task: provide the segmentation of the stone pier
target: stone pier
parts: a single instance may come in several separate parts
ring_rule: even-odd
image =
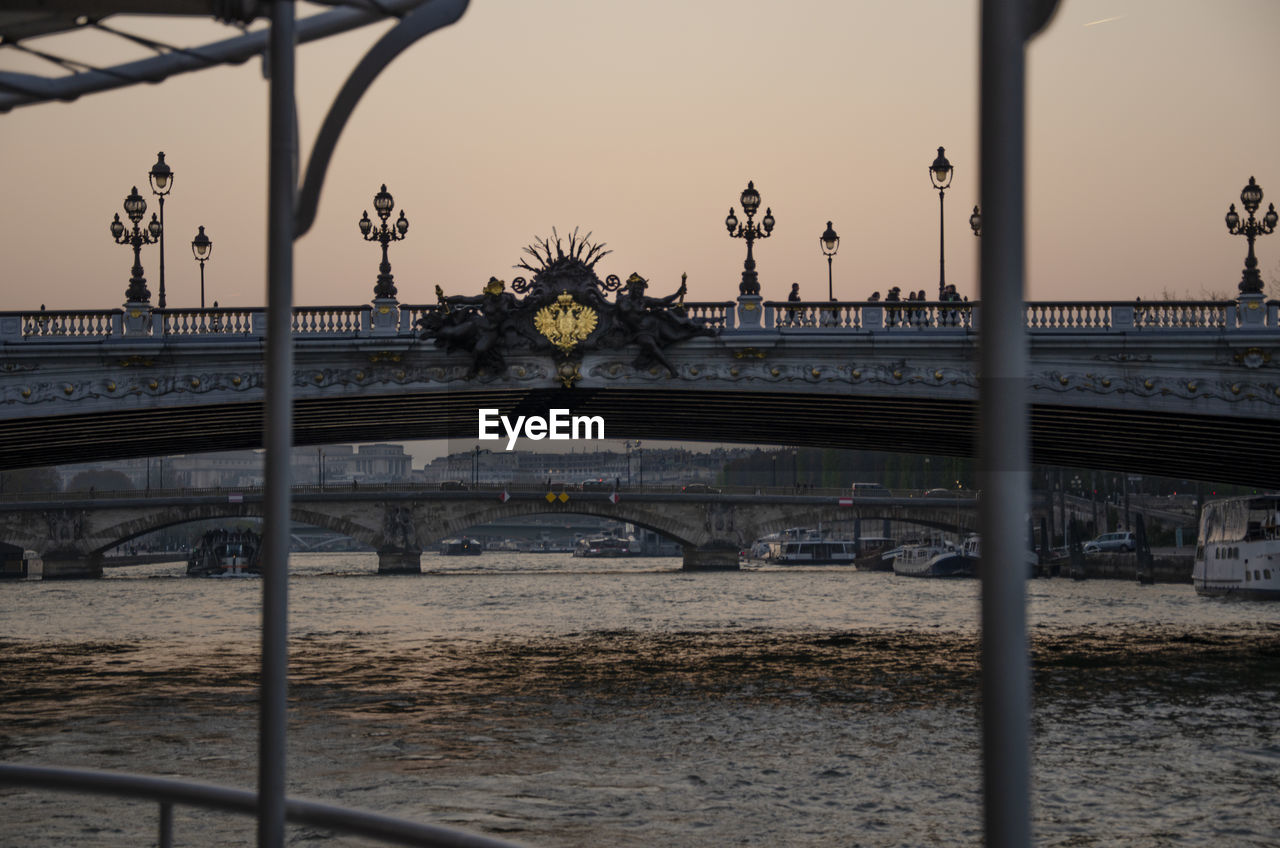
[[[421,573],[421,552],[417,550],[392,549],[378,551],[378,574],[390,574]]]
[[[100,578],[104,575],[101,554],[87,554],[75,551],[59,552],[55,551],[42,554],[41,558],[43,563],[42,580],[71,579],[89,579]]]

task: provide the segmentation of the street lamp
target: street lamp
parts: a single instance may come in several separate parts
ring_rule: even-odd
[[[1272,233],[1277,225],[1278,216],[1273,203],[1269,204],[1268,211],[1260,222],[1254,216],[1264,195],[1261,187],[1256,184],[1255,178],[1251,176],[1249,182],[1241,192],[1241,202],[1250,217],[1242,225],[1234,204],[1231,204],[1225,219],[1229,233],[1243,235],[1247,238],[1248,250],[1239,290],[1243,294],[1257,294],[1263,292],[1263,286],[1254,249],[1255,238],[1259,235]]]
[[[160,248],[158,307],[163,310],[166,306],[165,269],[163,227],[164,218],[163,214],[165,197],[171,190],[174,176],[170,166],[165,162],[164,153],[159,151],[157,161],[150,170],[149,177],[152,190],[159,198]]]
[[[982,217],[980,211],[979,206],[975,204],[973,212],[969,218],[969,223],[976,238],[982,235],[981,229],[982,227]]]
[[[200,270],[200,304],[202,310],[205,306],[205,294],[204,265],[211,255],[212,243],[206,234],[204,226],[199,226],[197,235],[193,239],[191,245],[195,260],[199,262]]]
[[[940,268],[939,297],[940,301],[945,289],[945,269],[943,215],[943,210],[945,190],[949,188],[954,173],[954,169],[945,156],[944,148],[940,146],[938,150],[938,155],[934,161],[929,167],[930,178],[934,188],[939,191],[940,207]]]
[[[820,246],[824,255],[827,257],[829,269],[829,300],[834,300],[832,282],[832,259],[838,250],[839,242],[839,237],[832,227],[832,222],[828,220],[826,229],[820,237]]]
[[[628,440],[624,442],[626,454],[627,466],[627,486],[631,487],[631,470],[632,466],[631,459],[631,453],[633,449],[639,454],[641,440],[632,441]]]
[[[748,186],[740,195],[740,202],[747,217],[747,223],[741,226],[732,207],[724,222],[731,237],[744,238],[747,243],[747,252],[740,288],[740,295],[758,295],[760,290],[752,248],[754,240],[768,238],[775,224],[770,208],[766,208],[766,214],[758,227],[752,219],[760,204],[760,194],[754,187],[753,182],[749,181]]]
[[[380,242],[382,251],[382,259],[374,291],[374,299],[394,299],[397,293],[388,259],[388,246],[390,242],[404,240],[409,224],[403,210],[393,226],[388,226],[387,221],[394,205],[392,196],[384,183],[374,198],[375,211],[381,220],[380,226],[375,230],[366,210],[358,224],[365,241]]]
[[[140,249],[142,245],[156,243],[163,232],[154,212],[150,222],[144,230],[138,226],[146,210],[146,200],[138,193],[136,185],[123,202],[123,206],[133,226],[130,233],[116,212],[113,222],[110,225],[110,231],[116,243],[129,245],[133,247],[134,259],[132,273],[126,293],[126,300],[130,303],[148,303],[150,297],[140,260]]]

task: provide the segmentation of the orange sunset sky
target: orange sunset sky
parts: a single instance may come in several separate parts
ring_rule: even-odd
[[[371,298],[379,249],[361,241],[356,222],[384,181],[411,221],[407,242],[393,246],[391,259],[402,302],[429,302],[438,283],[449,293],[476,292],[491,274],[510,280],[524,244],[578,226],[613,249],[598,271],[649,276],[658,295],[674,289],[687,271],[691,300],[735,298],[746,245],[727,236],[722,220],[750,178],[778,221],[772,239],[756,244],[763,295],[783,299],[793,281],[807,298],[826,298],[827,270],[817,239],[830,219],[843,239],[834,266],[836,297],[859,300],[891,286],[937,292],[938,199],[925,170],[942,144],[957,171],[946,199],[947,279],[976,299],[976,244],[966,222],[977,197],[978,3],[958,0],[744,2],[740,0],[474,0],[460,23],[423,39],[395,62],[369,90],[339,143],[313,230],[296,244],[296,303],[355,304]],[[1052,24],[1029,48],[1027,292],[1030,299],[1104,299],[1236,293],[1246,243],[1226,232],[1222,217],[1252,174],[1272,201],[1280,198],[1280,110],[1274,90],[1280,9],[1276,0],[1063,0]],[[188,243],[202,224],[215,242],[207,273],[208,301],[252,306],[264,302],[267,86],[255,61],[80,99],[20,108],[0,117],[0,163],[8,202],[0,205],[0,251],[5,309],[120,306],[132,256],[109,237],[108,224],[133,184],[149,198],[145,174],[163,149],[176,176],[165,210],[168,306],[198,306],[198,269]],[[304,161],[323,115],[346,74],[387,24],[299,47],[298,91]],[[181,45],[233,34],[209,22],[114,18],[110,22]],[[70,35],[41,40],[39,47],[101,62],[128,52]],[[1273,297],[1280,288],[1280,236],[1258,240],[1262,274]],[[5,69],[46,72],[51,67],[4,51]],[[154,303],[157,287],[156,249],[142,257]]]

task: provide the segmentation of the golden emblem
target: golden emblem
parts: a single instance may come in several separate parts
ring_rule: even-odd
[[[569,293],[563,291],[554,303],[547,306],[537,312],[534,318],[535,329],[565,353],[586,339],[597,326],[598,318],[596,311],[588,306],[577,303]]]

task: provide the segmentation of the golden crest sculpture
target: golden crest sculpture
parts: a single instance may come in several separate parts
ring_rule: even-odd
[[[539,310],[534,317],[534,325],[537,331],[563,352],[567,353],[586,339],[598,324],[598,314],[593,308],[577,302],[566,292],[562,292],[555,302]]]

